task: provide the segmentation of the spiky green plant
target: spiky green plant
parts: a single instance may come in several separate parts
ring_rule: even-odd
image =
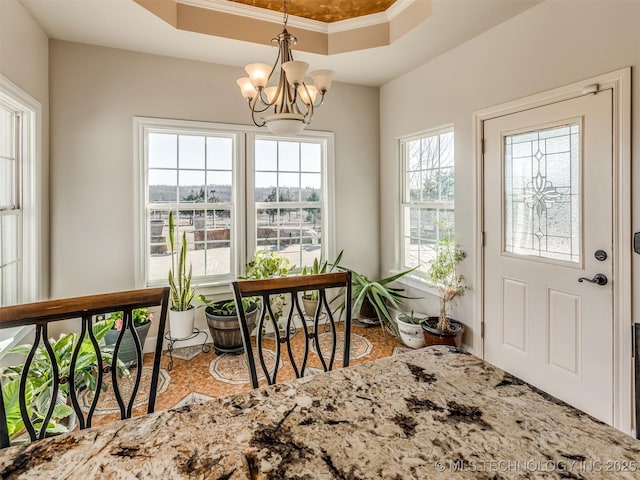
[[[414,298],[406,296],[402,293],[405,289],[387,286],[389,284],[414,271],[417,267],[412,268],[382,279],[375,281],[369,280],[366,276],[344,267],[338,267],[342,270],[352,272],[352,299],[353,303],[352,312],[354,316],[359,315],[364,303],[367,299],[375,311],[381,323],[385,325],[394,335],[399,336],[397,325],[393,318],[391,309],[398,309],[404,300]],[[345,309],[344,302],[339,308],[341,313]],[[385,333],[385,327],[381,330]]]
[[[175,250],[175,222],[172,210],[169,214],[169,242],[171,253],[171,267],[168,273],[168,280],[171,291],[171,309],[175,311],[184,311],[191,308],[191,302],[195,294],[195,290],[191,287],[192,273],[192,266],[190,263],[188,273],[186,269],[187,259],[187,248],[186,233],[183,232],[179,251],[177,256]]]
[[[315,258],[312,266],[308,268],[307,266],[303,267],[300,275],[313,275],[324,274],[328,272],[332,272],[338,265],[342,258],[344,250],[339,252],[337,257],[333,263],[329,264],[327,260],[318,259],[317,257]],[[313,300],[318,300],[318,290],[309,292],[305,292],[304,297]]]

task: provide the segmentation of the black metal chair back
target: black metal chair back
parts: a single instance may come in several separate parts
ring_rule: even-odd
[[[336,326],[339,319],[330,307],[340,303],[344,316],[343,367],[348,367],[349,361],[351,326],[351,271],[324,274],[256,280],[246,280],[233,282],[234,297],[241,329],[244,347],[253,388],[258,388],[258,376],[251,337],[252,327],[248,321],[245,306],[247,299],[260,298],[261,312],[256,326],[256,351],[258,360],[269,385],[275,384],[281,360],[281,345],[286,345],[289,360],[297,378],[306,375],[310,347],[312,342],[322,367],[325,372],[333,369],[336,356],[338,336]],[[263,340],[267,323],[274,329],[275,359],[272,368],[268,368],[264,352]],[[317,292],[317,306],[312,320],[312,325],[308,325],[299,299],[306,292]],[[284,296],[284,301],[288,308],[284,331],[280,331],[272,303],[273,299],[281,295]],[[321,318],[332,336],[331,350],[326,361],[319,337],[319,327]],[[298,329],[302,329],[303,354],[296,360],[292,346],[292,338]],[[328,289],[340,289],[336,297],[328,298]]]
[[[48,424],[53,415],[60,386],[68,383],[69,397],[76,415],[80,429],[91,427],[93,415],[100,398],[103,375],[111,373],[112,386],[120,411],[120,418],[131,418],[135,398],[139,389],[142,373],[142,346],[133,322],[133,311],[140,308],[161,306],[158,320],[158,333],[155,348],[147,412],[152,413],[155,408],[162,350],[170,290],[166,287],[111,293],[9,306],[0,308],[0,329],[21,326],[35,326],[35,338],[20,373],[18,400],[21,418],[32,442],[44,438]],[[43,419],[39,419],[40,427],[36,429],[26,398],[29,371],[41,341],[51,363],[52,379],[50,401]],[[81,318],[81,330],[74,345],[68,375],[60,379],[60,368],[49,339],[49,326],[54,322]],[[76,384],[77,362],[82,348],[87,349],[88,338],[98,363],[92,365],[91,375],[95,375],[96,387],[90,407],[85,415],[80,406]],[[126,404],[119,386],[117,360],[122,340],[127,330],[131,333],[136,352],[138,366],[131,395]],[[123,311],[121,329],[111,355],[111,363],[107,362],[92,328],[99,317],[109,313]],[[10,441],[3,395],[5,384],[0,389],[0,448],[9,447]]]

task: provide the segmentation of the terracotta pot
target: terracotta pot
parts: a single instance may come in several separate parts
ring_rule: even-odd
[[[360,309],[358,317],[358,321],[366,326],[375,326],[380,324],[380,319],[379,319],[376,311],[373,306],[367,298],[365,298]]]
[[[304,296],[302,298],[304,311],[305,315],[312,318],[311,319],[315,318],[315,313],[317,308],[318,300],[316,299],[308,298]]]
[[[464,324],[455,320],[449,319],[452,329],[451,331],[441,331],[436,328],[439,318],[440,317],[429,317],[422,326],[425,345],[427,346],[438,345],[448,345],[460,348],[462,344],[462,338],[465,328]]]

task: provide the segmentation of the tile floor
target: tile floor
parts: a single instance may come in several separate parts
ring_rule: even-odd
[[[164,410],[190,403],[203,401],[213,397],[220,397],[251,389],[245,364],[244,355],[225,355],[217,356],[211,347],[208,352],[202,352],[200,347],[188,347],[184,349],[174,349],[173,368],[168,372],[169,358],[166,351],[163,356],[159,392],[156,404],[156,411]],[[353,325],[352,330],[352,365],[392,355],[395,348],[402,346],[395,337],[389,334],[384,335],[380,327],[365,328]],[[107,393],[101,397],[93,419],[93,426],[107,423],[119,419],[117,403],[113,397]],[[151,367],[143,369],[141,385],[137,399],[145,399],[134,403],[134,416],[146,413],[146,396],[144,392],[148,392]],[[285,358],[282,368],[278,374],[278,383],[295,378],[294,371]],[[293,338],[295,356],[302,353],[302,337],[299,331]],[[309,366],[312,370],[322,367],[314,351],[309,353]],[[143,365],[152,365],[152,354],[146,354]],[[336,364],[342,366],[340,343]],[[90,403],[90,397],[84,400],[87,407]],[[286,349],[282,348],[281,355],[286,356]],[[265,342],[266,347],[270,348],[269,342]],[[130,396],[124,396],[127,403]],[[263,379],[260,384],[267,384]],[[185,359],[177,358],[184,355]]]

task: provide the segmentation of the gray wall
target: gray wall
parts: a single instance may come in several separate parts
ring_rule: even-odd
[[[409,73],[381,87],[381,247],[383,272],[396,267],[396,233],[392,227],[397,219],[396,199],[398,195],[397,137],[452,123],[455,128],[456,186],[456,238],[469,256],[461,265],[461,272],[469,279],[474,279],[476,256],[475,233],[476,185],[473,176],[474,162],[472,113],[478,110],[626,67],[633,66],[632,145],[632,158],[637,159],[640,147],[640,80],[636,70],[640,65],[640,1],[610,1],[548,0],[542,3]],[[476,292],[472,290],[459,300],[453,315],[471,326],[474,322],[472,305]],[[640,230],[640,169],[633,168],[633,230]],[[428,293],[423,300],[413,302],[413,307],[431,314],[436,312],[437,300]],[[634,283],[640,279],[639,256],[634,255]],[[640,294],[636,288],[633,301],[638,305]],[[416,85],[423,86],[418,95],[414,94]],[[470,334],[466,340],[472,347]]]

